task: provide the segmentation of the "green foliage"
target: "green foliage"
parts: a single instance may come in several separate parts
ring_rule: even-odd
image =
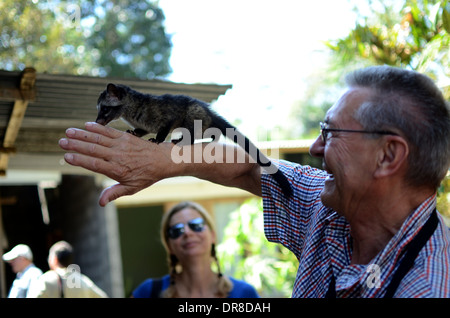
[[[250,199],[243,204],[240,208],[231,214],[229,223],[225,229],[223,242],[217,248],[218,254],[222,269],[226,274],[245,281],[253,285],[262,297],[290,297],[292,292],[298,266],[298,262],[295,256],[289,251],[281,245],[268,242],[264,234],[263,225],[262,199]]]
[[[77,63],[71,53],[66,52],[67,47],[65,37],[72,40],[73,34],[78,32],[73,28],[69,28],[66,33],[65,27],[62,22],[55,19],[55,14],[49,10],[43,9],[37,9],[37,5],[33,4],[28,1],[21,1],[7,0],[0,2],[0,68],[9,70],[18,69],[22,69],[26,66],[32,66],[36,65],[39,71],[45,71],[44,65],[53,65],[53,72],[74,71],[79,63]],[[76,48],[82,44],[82,41],[73,42],[72,48]],[[72,49],[72,53],[76,51]]]
[[[152,78],[170,73],[169,61],[171,46],[170,37],[166,35],[163,23],[165,18],[157,3],[148,1],[112,0],[71,1],[70,3],[58,0],[45,1],[33,0],[3,0],[0,4],[0,69],[15,70],[30,66],[36,68],[38,72],[61,73],[83,75]]]
[[[430,17],[430,7],[425,0],[421,6],[417,1],[411,1],[407,0],[404,4],[401,14],[396,13],[392,4],[381,2],[377,2],[382,9],[379,12],[375,11],[374,16],[370,17],[365,16],[360,18],[361,22],[357,22],[354,28],[347,37],[333,41],[327,42],[328,47],[337,53],[336,56],[341,62],[348,63],[352,62],[354,58],[366,64],[383,64],[401,66],[409,66],[413,67],[413,58],[417,53],[421,52],[425,45],[433,39],[440,31],[442,27],[440,23],[436,23],[436,13]]]
[[[337,64],[344,65],[352,64],[357,65],[385,64],[402,67],[407,67],[426,74],[435,80],[441,88],[446,99],[450,100],[450,4],[448,0],[439,1],[415,0],[405,0],[399,14],[394,14],[393,4],[381,4],[381,10],[375,14],[375,18],[364,17],[362,22],[357,24],[347,37],[327,43],[328,47],[334,51]],[[450,218],[450,178],[448,174],[438,191],[438,209],[442,215]]]
[[[437,201],[437,208],[441,215],[443,215],[445,219],[447,225],[450,227],[450,169],[446,177],[442,182],[438,190]]]
[[[163,12],[154,4],[144,1],[121,0],[119,1],[101,1],[101,11],[97,3],[97,15],[92,15],[88,17],[95,20],[91,35],[86,38],[87,45],[93,48],[101,48],[101,52],[108,52],[108,54],[100,54],[98,62],[108,74],[124,77],[137,76],[141,78],[152,78],[156,75],[165,75],[171,71],[168,63],[171,46],[170,39],[166,36],[163,24],[164,18]]]
[[[325,44],[334,52],[334,59],[335,67],[340,68],[345,72],[356,67],[378,64],[384,64],[401,67],[407,67],[425,73],[440,83],[446,97],[450,99],[450,86],[446,81],[450,76],[450,70],[448,66],[450,61],[450,54],[449,45],[450,39],[449,28],[450,6],[447,0],[408,0],[392,2],[381,1],[369,1],[370,5],[381,9],[377,10],[370,16],[361,15],[353,30],[346,37],[333,41],[329,41]]]
[[[302,101],[302,105],[294,110],[294,116],[302,121],[305,136],[314,133],[314,128],[325,115],[328,106],[333,98],[326,97],[314,98],[314,94],[325,95],[340,85],[338,81],[342,75],[356,68],[372,65],[383,64],[413,69],[426,74],[436,81],[443,92],[445,98],[450,101],[450,4],[448,0],[409,0],[397,1],[369,0],[370,14],[364,16],[356,6],[355,10],[359,17],[354,28],[346,37],[325,42],[333,53],[332,63],[327,71],[335,81],[324,83],[325,88],[313,81],[307,97]],[[450,219],[450,178],[448,174],[438,191],[438,210],[445,216]]]

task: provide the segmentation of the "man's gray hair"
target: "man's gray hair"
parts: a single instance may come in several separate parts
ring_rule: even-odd
[[[450,108],[439,89],[430,78],[417,72],[388,66],[373,66],[357,70],[346,77],[346,84],[351,87],[363,87],[372,89],[373,93],[369,100],[361,105],[354,115],[355,119],[367,130],[389,130],[397,133],[406,139],[410,147],[410,151],[408,159],[409,169],[406,175],[406,179],[411,186],[432,186],[437,188],[449,169],[450,163]]]

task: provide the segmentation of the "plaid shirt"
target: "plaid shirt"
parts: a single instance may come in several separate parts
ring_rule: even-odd
[[[405,247],[419,231],[435,208],[436,196],[432,196],[422,203],[404,222],[400,229],[391,239],[382,251],[368,265],[359,265],[351,264],[352,246],[349,223],[334,211],[321,203],[320,196],[327,175],[324,171],[283,161],[279,161],[279,167],[291,182],[294,191],[293,197],[288,200],[284,197],[275,181],[267,174],[262,174],[262,187],[264,211],[265,235],[269,241],[281,243],[295,254],[300,262],[293,290],[292,297],[325,297],[333,275],[336,280],[336,297],[383,297],[395,271],[398,267],[404,254]],[[395,293],[394,297],[450,297],[450,232],[439,215],[439,224],[432,236],[427,242],[418,255],[411,270],[405,275]]]

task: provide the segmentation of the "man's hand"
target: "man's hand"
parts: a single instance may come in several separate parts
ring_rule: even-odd
[[[232,145],[221,144],[216,142],[203,144],[199,146],[201,160],[195,160],[194,145],[188,145],[175,149],[178,145],[168,142],[156,144],[110,127],[104,126],[94,123],[86,123],[86,130],[71,128],[66,130],[66,138],[62,138],[59,142],[60,147],[68,152],[64,157],[66,162],[75,166],[79,166],[94,172],[100,173],[119,182],[101,192],[99,204],[102,206],[122,196],[131,195],[163,179],[176,176],[192,176],[227,186],[237,187],[248,191],[257,195],[261,195],[261,170],[258,164],[249,162],[249,157],[242,148]],[[172,159],[173,153],[180,153],[181,150],[193,156],[186,162]],[[211,152],[205,151],[206,147],[213,152],[223,154],[224,158],[216,162],[208,157]],[[247,159],[242,163],[234,158],[243,156]],[[231,162],[227,162],[226,153],[231,153]]]
[[[149,186],[162,179],[169,177],[168,165],[164,165],[167,169],[158,169],[149,165],[149,158],[152,157],[154,162],[159,162],[161,166],[165,163],[171,162],[170,151],[173,145],[169,143],[155,144],[109,127],[93,123],[86,123],[86,130],[71,128],[67,129],[66,134],[68,138],[64,138],[59,141],[59,146],[65,150],[74,152],[66,153],[64,157],[66,162],[75,166],[79,166],[104,175],[119,182],[119,183],[104,190],[101,195],[99,203],[104,206],[109,202],[125,195],[131,195]]]

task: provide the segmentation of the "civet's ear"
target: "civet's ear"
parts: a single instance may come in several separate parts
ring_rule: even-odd
[[[124,89],[112,83],[109,83],[107,86],[107,92],[110,96],[111,97],[116,98],[119,100],[121,100],[122,99],[124,95]]]

